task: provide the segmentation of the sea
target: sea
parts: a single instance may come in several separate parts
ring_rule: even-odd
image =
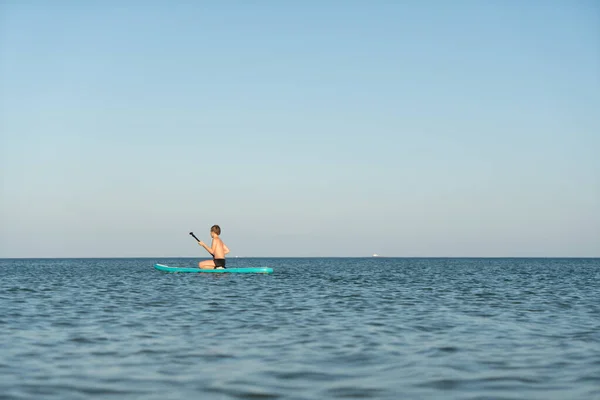
[[[273,267],[273,274],[166,273],[154,269],[153,265],[194,266],[200,260],[184,258],[64,259],[0,259],[0,399],[354,399],[600,399],[600,259],[508,258],[369,258],[231,258],[228,267]]]

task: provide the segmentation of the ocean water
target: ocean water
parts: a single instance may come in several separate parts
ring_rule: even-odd
[[[183,266],[195,265],[194,259],[0,259],[0,399],[13,399],[293,399],[600,399],[600,259],[456,259],[334,258],[260,259],[230,259],[228,266],[272,266],[275,271],[273,275],[235,274],[170,274],[154,270],[154,262]]]

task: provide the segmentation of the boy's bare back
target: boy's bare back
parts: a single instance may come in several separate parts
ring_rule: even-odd
[[[213,254],[214,258],[218,259],[222,259],[225,258],[226,251],[226,247],[223,241],[217,236],[212,239],[211,248],[213,250]]]

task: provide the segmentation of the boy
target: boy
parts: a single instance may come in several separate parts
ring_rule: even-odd
[[[218,225],[213,225],[211,228],[210,233],[212,240],[210,249],[204,242],[200,241],[199,240],[198,244],[203,247],[213,256],[213,260],[206,260],[199,263],[199,269],[225,269],[225,255],[230,252],[228,248],[219,237],[221,230]]]

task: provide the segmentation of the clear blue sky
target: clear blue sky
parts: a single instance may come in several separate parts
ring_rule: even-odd
[[[373,253],[389,256],[600,256],[600,3],[594,0],[534,1],[159,1],[30,1],[0,0],[0,257],[206,256],[187,234],[191,230],[208,242],[210,225],[220,224],[233,256],[369,256]]]

